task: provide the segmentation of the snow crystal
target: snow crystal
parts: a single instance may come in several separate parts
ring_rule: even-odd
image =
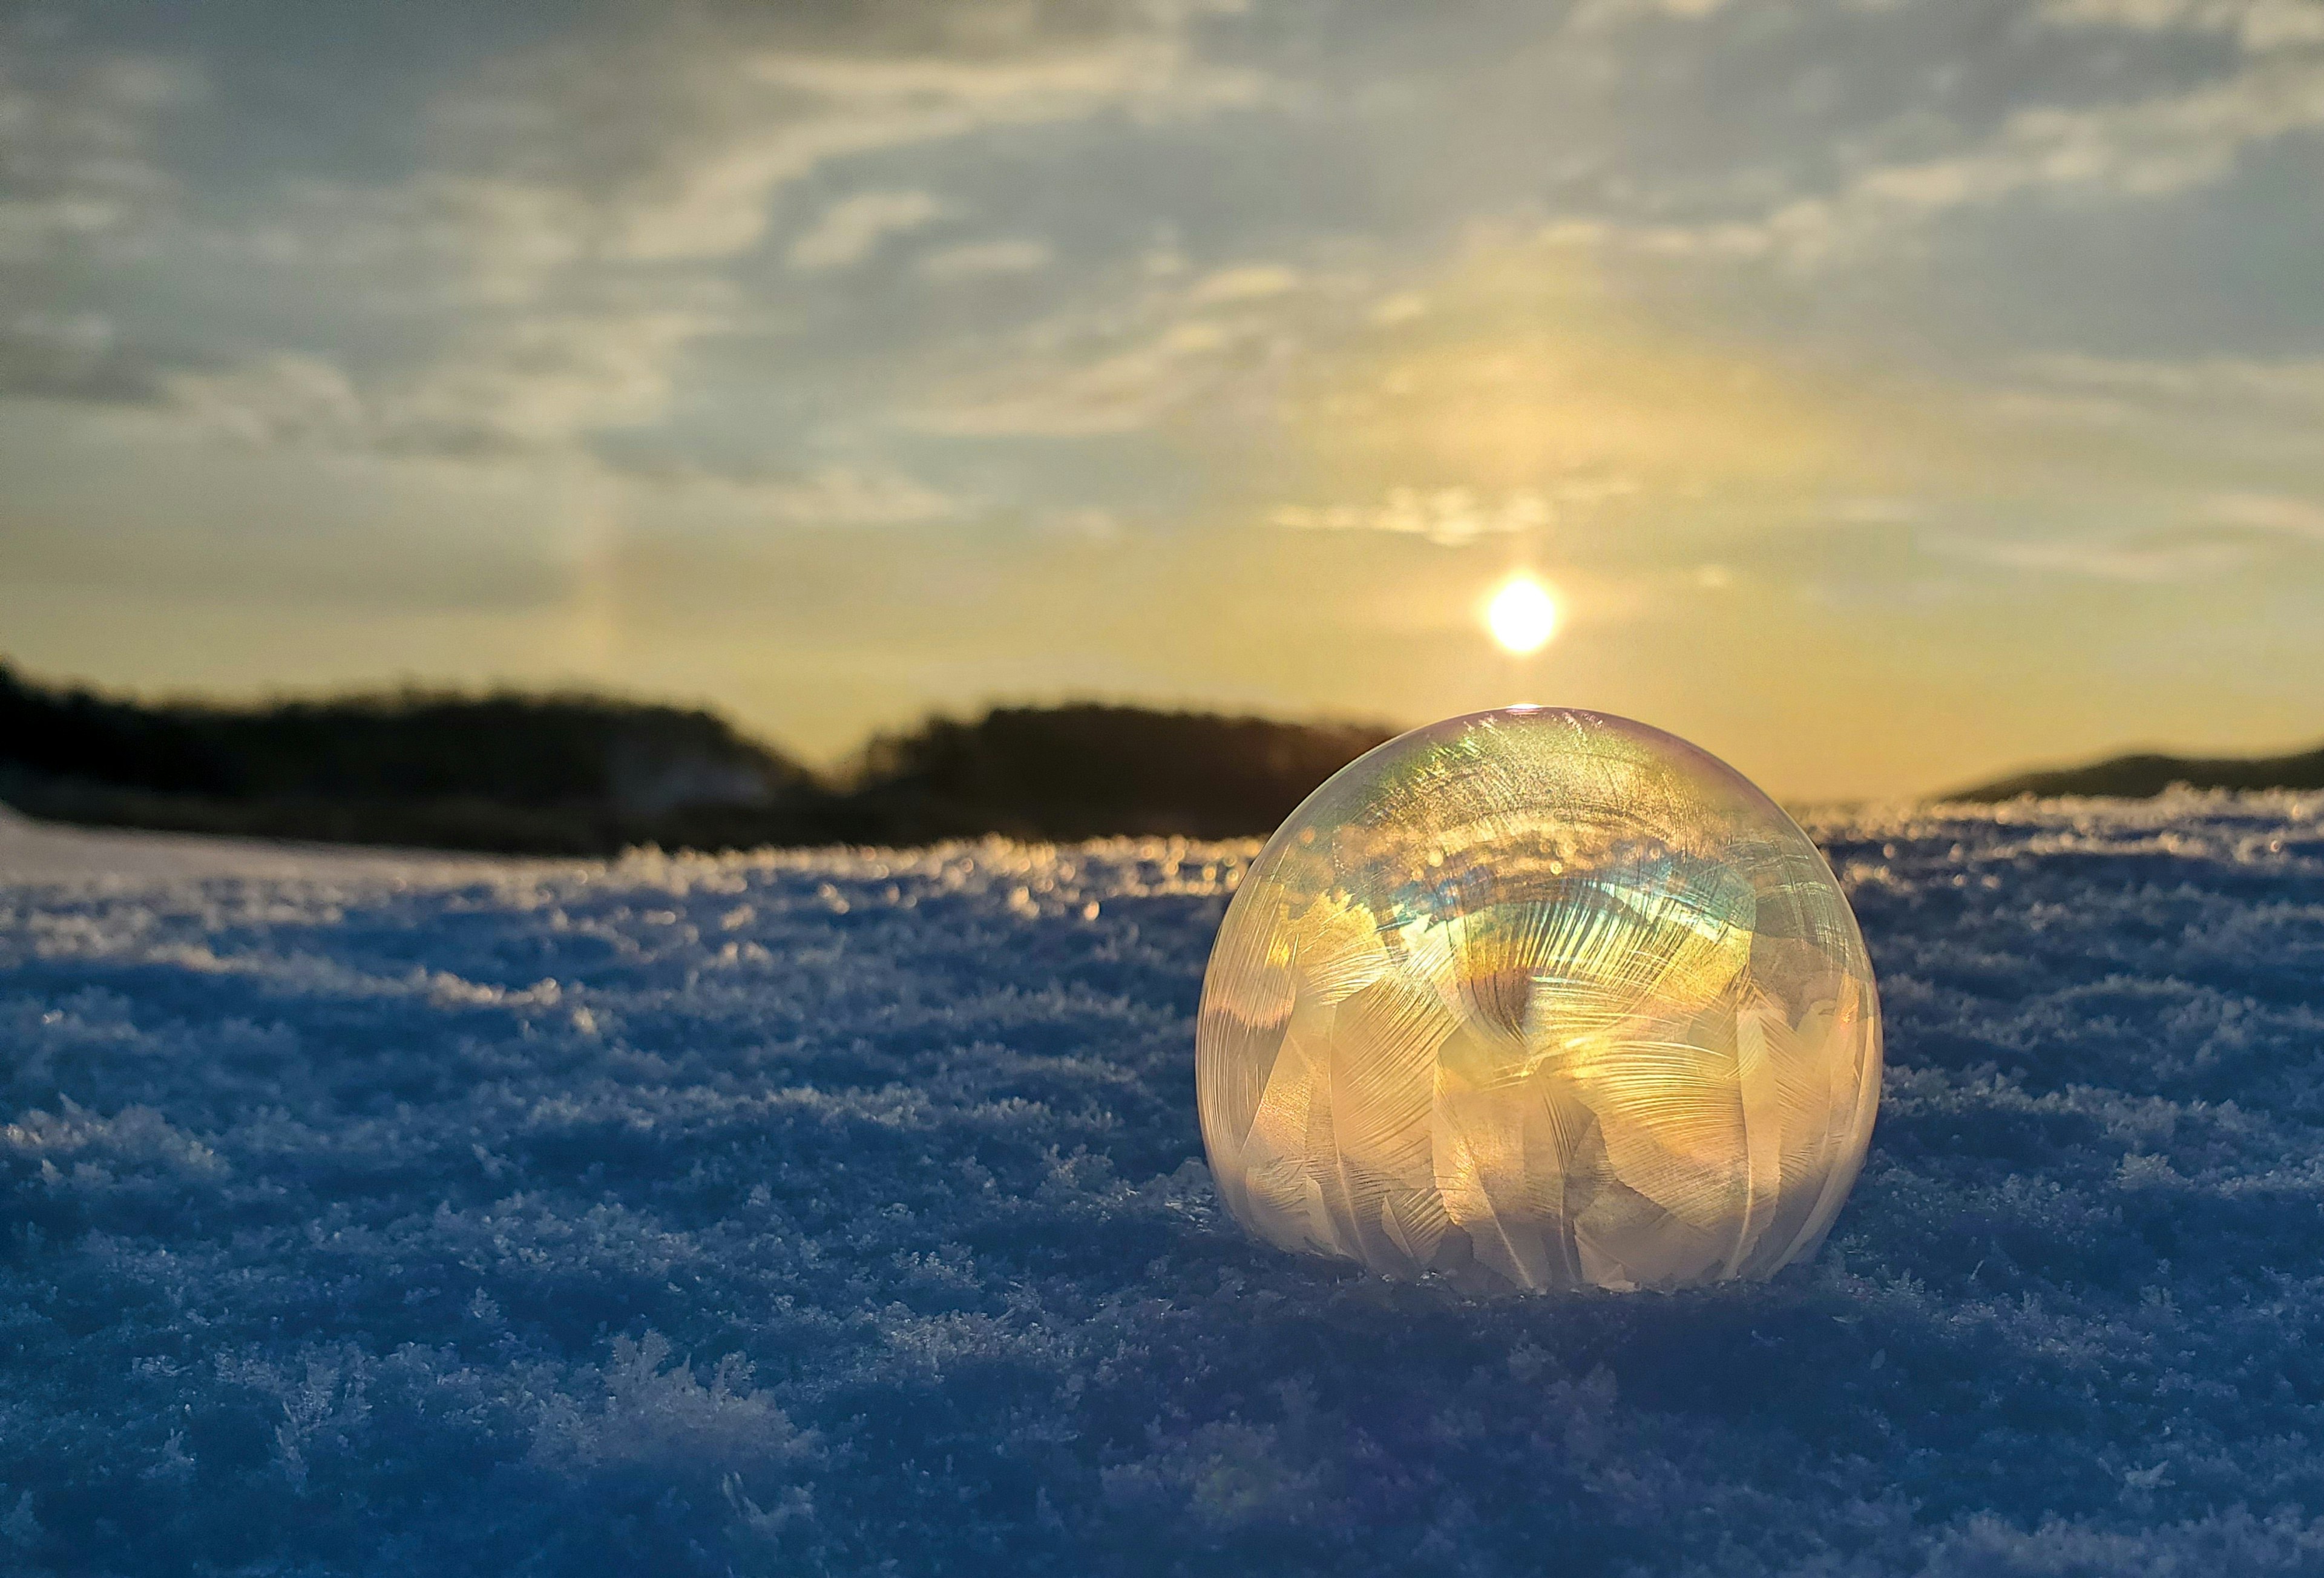
[[[1480,1302],[1266,1249],[1231,1225],[1197,1158],[1191,1019],[1212,932],[1252,847],[1146,841],[530,863],[315,854],[0,828],[0,1571],[19,1573],[2315,1573],[2324,1555],[2324,798],[2181,795],[2136,806],[2061,803],[1865,812],[1813,826],[1857,905],[1882,983],[1891,1066],[1867,1170],[1821,1257],[1764,1285]]]

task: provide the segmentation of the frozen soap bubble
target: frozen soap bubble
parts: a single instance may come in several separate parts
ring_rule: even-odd
[[[1854,916],[1822,855],[1781,809],[1731,768],[1683,742],[1642,724],[1587,711],[1517,707],[1452,719],[1398,737],[1339,771],[1304,803],[1259,854],[1229,908],[1206,974],[1196,1035],[1201,1129],[1221,1195],[1249,1231],[1284,1248],[1352,1260],[1393,1277],[1434,1272],[1472,1290],[1657,1287],[1768,1275],[1820,1244],[1861,1165],[1877,1103],[1882,1045],[1875,983]]]

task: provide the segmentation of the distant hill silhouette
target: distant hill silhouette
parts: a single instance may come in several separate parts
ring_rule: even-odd
[[[584,694],[471,696],[413,690],[236,707],[195,703],[150,704],[27,681],[0,664],[0,799],[32,816],[89,824],[302,839],[549,854],[602,854],[642,843],[705,849],[835,843],[903,844],[987,833],[1049,840],[1116,834],[1254,835],[1270,832],[1323,777],[1394,733],[1385,726],[1298,724],[1090,704],[996,709],[973,723],[936,717],[909,732],[874,738],[849,772],[827,780],[711,714]]]
[[[43,774],[147,789],[235,798],[474,798],[524,807],[599,801],[648,813],[693,804],[761,803],[807,775],[805,770],[707,713],[584,695],[470,697],[413,689],[240,708],[198,704],[149,705],[30,684],[0,665],[0,761]]]
[[[933,718],[908,734],[876,737],[864,751],[853,797],[858,808],[919,842],[927,837],[991,831],[1022,837],[1068,839],[1114,834],[1171,834],[1211,837],[1271,833],[1322,780],[1397,732],[1378,724],[1297,724],[1251,717],[1077,703],[1052,708],[996,708],[973,724]]]
[[[2175,784],[2220,789],[2324,789],[2324,747],[2305,752],[2266,758],[2185,758],[2158,753],[2127,754],[2081,767],[2029,771],[1947,794],[1945,799],[1994,802],[2028,795],[2039,798],[2074,796],[2138,798],[2153,797]]]
[[[0,798],[32,816],[96,824],[326,840],[550,854],[599,852],[702,816],[770,807],[813,781],[806,770],[706,713],[584,695],[471,697],[413,690],[240,707],[189,703],[148,704],[30,683],[0,666]]]

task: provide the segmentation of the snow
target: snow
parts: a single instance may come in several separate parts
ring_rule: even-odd
[[[377,873],[477,863],[472,857],[434,854],[422,855],[340,846],[311,845],[128,830],[93,831],[34,822],[0,805],[0,883],[16,885],[67,881],[113,888],[206,875],[253,878],[316,878],[362,872]]]
[[[2293,1573],[2324,1566],[2324,797],[2181,795],[2156,801],[1866,812],[1819,823],[1880,970],[1892,1061],[1869,1164],[1821,1257],[1763,1286],[1479,1302],[1264,1249],[1223,1218],[1198,1158],[1190,1020],[1212,929],[1250,846],[1131,843],[532,863],[335,854],[0,828],[0,1571],[14,1573]]]

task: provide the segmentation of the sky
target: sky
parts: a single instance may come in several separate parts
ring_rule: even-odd
[[[1589,0],[1536,4],[1157,0],[592,5],[124,4],[0,7],[0,656],[36,674],[146,692],[246,696],[393,682],[591,686],[708,706],[812,761],[929,712],[1075,697],[1410,724],[1518,699],[1603,708],[1685,734],[1791,798],[1904,796],[2138,744],[2221,752],[2295,747],[2324,726],[2324,5],[2316,0]],[[1484,610],[1515,574],[1548,588],[1560,628],[1530,656],[1495,645]]]

